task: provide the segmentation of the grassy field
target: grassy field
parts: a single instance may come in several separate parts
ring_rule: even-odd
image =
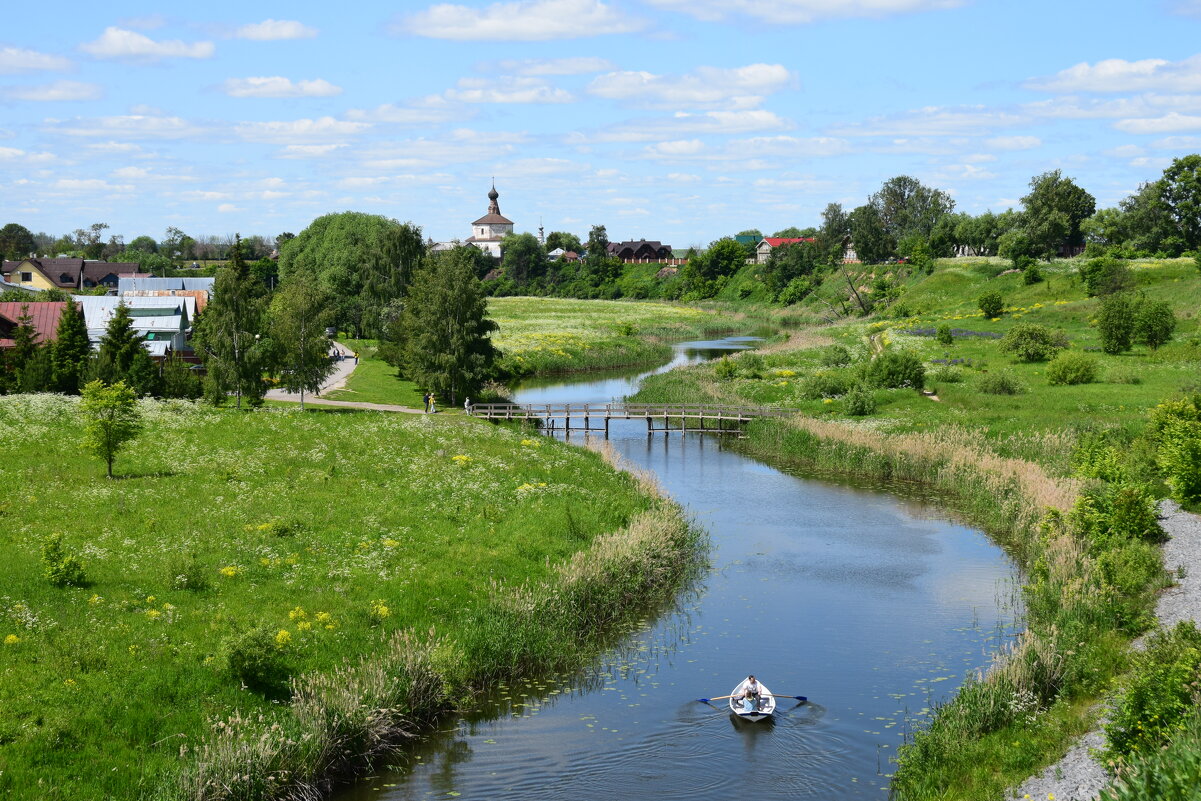
[[[1076,262],[1058,262],[1042,269],[1048,280],[1030,286],[989,260],[941,261],[933,274],[900,277],[899,304],[909,309],[905,318],[848,318],[795,332],[790,342],[649,378],[636,399],[648,402],[749,402],[798,410],[802,416],[753,423],[740,446],[759,457],[817,472],[848,473],[918,481],[941,489],[958,508],[1012,551],[1028,573],[1024,597],[1028,632],[993,672],[969,684],[903,747],[891,791],[897,799],[1001,799],[1008,788],[1059,757],[1071,738],[1090,726],[1092,705],[1130,677],[1129,641],[1152,625],[1155,594],[1167,583],[1158,550],[1151,491],[1162,493],[1153,447],[1141,436],[1153,406],[1201,388],[1201,278],[1192,260],[1148,260],[1132,264],[1135,289],[1172,305],[1178,322],[1174,341],[1156,350],[1141,346],[1120,355],[1104,355],[1094,323],[1100,300],[1087,297]],[[1064,331],[1071,351],[1096,361],[1098,380],[1081,385],[1052,385],[1047,374],[1049,362],[1020,362],[999,348],[999,337],[1019,323],[1038,323]],[[914,353],[925,369],[926,395],[912,388],[867,390],[868,403],[853,393],[881,354]],[[829,285],[792,315],[819,321],[846,300],[846,285]],[[1006,310],[997,318],[985,319],[975,301],[985,291],[1001,292]],[[930,336],[941,324],[958,330],[948,346]],[[1129,714],[1148,727],[1161,725],[1152,712],[1136,709]],[[1018,394],[994,394],[999,375]],[[876,276],[860,273],[855,282],[866,292]]]
[[[196,754],[225,768],[227,777],[301,776],[301,764],[321,761],[296,744],[323,742],[313,731],[335,725],[311,710],[350,683],[344,676],[396,655],[399,632],[429,632],[437,647],[403,646],[403,660],[423,656],[438,689],[424,701],[427,713],[489,678],[578,658],[580,648],[616,618],[612,602],[627,610],[639,604],[615,593],[609,572],[602,591],[581,555],[610,532],[675,526],[631,476],[613,471],[597,454],[460,418],[269,409],[247,414],[168,402],[144,402],[147,430],[117,461],[118,480],[106,481],[102,463],[81,453],[76,399],[45,395],[0,397],[0,432],[6,447],[0,470],[0,538],[6,559],[0,602],[0,796],[44,799],[186,797],[200,784],[177,779]],[[519,584],[537,601],[539,587],[584,586],[574,594],[545,591],[545,603],[575,603],[564,615],[526,620],[505,602],[506,588]],[[57,533],[87,577],[77,586],[53,586],[43,563],[44,544]],[[621,590],[654,602],[680,574],[660,562],[648,585]],[[386,697],[379,706],[415,713],[417,702]],[[212,755],[235,728],[228,720],[241,721],[238,745]],[[653,551],[688,561],[672,544],[659,541]],[[318,679],[336,669],[344,678],[327,687]],[[306,701],[298,710],[286,703],[290,691]],[[341,741],[330,740],[329,754],[349,750]],[[657,563],[639,551],[633,564]]]

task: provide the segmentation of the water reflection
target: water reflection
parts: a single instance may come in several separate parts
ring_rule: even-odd
[[[978,532],[957,524],[913,487],[813,480],[748,458],[717,436],[646,435],[644,426],[614,420],[610,443],[635,466],[653,471],[667,492],[684,504],[713,537],[712,568],[701,585],[656,620],[645,620],[585,671],[500,689],[477,710],[454,721],[395,759],[395,767],[346,793],[343,800],[451,797],[498,799],[723,799],[752,791],[757,798],[878,799],[887,788],[891,760],[908,724],[952,692],[966,674],[986,664],[1013,631],[1013,572],[1003,553]],[[809,696],[811,703],[784,708],[771,723],[734,720],[721,700],[708,705],[695,700],[727,694],[737,681],[752,671],[778,693]],[[520,401],[600,402],[629,392],[633,376],[583,384],[546,383],[518,389]],[[679,359],[716,349],[681,347]]]

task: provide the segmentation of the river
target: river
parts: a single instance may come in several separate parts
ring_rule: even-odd
[[[642,421],[613,421],[610,442],[630,463],[654,473],[665,490],[688,509],[712,536],[712,570],[659,619],[648,620],[583,672],[504,689],[480,712],[444,721],[442,729],[392,760],[392,766],[340,795],[341,801],[403,801],[432,798],[501,799],[689,799],[886,799],[891,762],[908,726],[924,717],[933,703],[947,700],[966,675],[990,664],[991,656],[1014,631],[1015,568],[1003,552],[978,531],[964,526],[915,488],[823,481],[796,475],[741,455],[717,435],[648,434]],[[633,392],[643,375],[630,373],[528,381],[515,391],[518,402],[603,402]],[[810,698],[800,706],[782,700],[775,719],[754,724],[732,719],[722,700],[703,704],[696,699],[725,695],[750,672],[776,692]],[[678,344],[674,360],[652,373],[748,346],[747,339]]]

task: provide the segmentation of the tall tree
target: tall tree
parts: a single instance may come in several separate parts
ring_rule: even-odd
[[[335,369],[329,354],[330,342],[324,333],[333,316],[333,303],[327,293],[307,282],[296,281],[285,286],[272,297],[270,308],[270,340],[275,349],[274,368],[282,386],[289,391],[300,393],[300,408],[304,409],[305,392],[319,392],[322,383]]]
[[[1096,211],[1095,198],[1071,179],[1063,177],[1061,171],[1057,169],[1033,177],[1030,183],[1030,193],[1022,199],[1025,211],[1023,216],[1028,237],[1040,254],[1049,260],[1055,256],[1061,246],[1077,247],[1083,244],[1084,238],[1080,225]]]
[[[108,385],[127,380],[138,353],[146,353],[143,344],[144,338],[134,330],[129,308],[123,303],[119,303],[100,340],[96,366],[96,377]]]
[[[99,259],[103,253],[105,245],[102,239],[103,232],[110,227],[107,223],[98,222],[92,224],[86,229],[77,229],[73,232],[77,247],[84,252],[86,259]]]
[[[548,252],[561,248],[565,251],[570,251],[579,254],[584,248],[579,237],[572,233],[556,231],[553,231],[546,236],[545,248]]]
[[[0,389],[11,392],[23,391],[22,382],[22,375],[26,367],[36,359],[39,349],[36,330],[29,312],[28,304],[23,304],[13,334],[14,346],[1,354],[3,372],[0,376]]]
[[[254,405],[260,401],[265,391],[263,374],[269,363],[270,348],[262,338],[265,327],[265,291],[261,283],[252,276],[241,254],[240,238],[235,240],[228,265],[217,271],[210,302],[195,324],[195,342],[208,371],[208,379],[217,397],[233,394],[240,410],[244,396]]]
[[[7,223],[0,231],[0,258],[15,260],[26,258],[37,249],[33,234],[25,227],[17,223]]]
[[[896,241],[889,233],[876,206],[869,203],[853,210],[849,216],[849,225],[851,237],[858,257],[865,264],[879,263],[895,253]]]
[[[545,274],[547,265],[545,251],[534,235],[527,233],[506,235],[502,241],[502,255],[501,265],[506,277],[521,285],[541,277]]]
[[[1180,250],[1201,248],[1201,155],[1193,154],[1175,159],[1165,170],[1161,182],[1160,201],[1180,240]]]
[[[113,479],[113,463],[120,450],[142,430],[142,424],[135,391],[122,382],[109,386],[96,379],[82,389],[81,411],[85,425],[84,448],[106,461],[108,478]]]
[[[128,243],[127,249],[152,254],[158,253],[159,245],[151,236],[141,235],[136,237]]]
[[[605,225],[593,225],[590,230],[589,237],[587,242],[585,264],[594,284],[598,286],[613,282],[621,275],[622,265],[620,259],[608,253],[609,240]]]
[[[401,319],[405,372],[410,379],[437,394],[448,396],[452,405],[457,405],[459,399],[474,393],[494,375],[494,364],[499,354],[491,340],[491,334],[499,328],[487,315],[487,305],[470,259],[459,248],[446,253],[418,272],[414,279]]]
[[[894,242],[915,234],[929,239],[936,225],[943,216],[953,211],[955,201],[945,192],[925,186],[913,177],[901,175],[888,180],[882,185],[881,189],[870,197],[869,202],[877,210],[882,225]]]
[[[53,385],[58,392],[75,395],[79,393],[92,355],[92,351],[86,327],[86,323],[82,307],[72,301],[68,301],[58,323],[55,340],[52,346],[51,363]]]
[[[840,263],[844,257],[846,240],[851,234],[849,216],[838,203],[829,203],[822,213],[822,223],[817,235],[818,243],[829,263]]]

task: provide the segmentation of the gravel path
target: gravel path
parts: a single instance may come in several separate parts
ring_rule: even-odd
[[[332,347],[343,355],[343,359],[334,363],[334,370],[322,384],[320,392],[324,392],[342,388],[357,365],[357,361],[352,358],[353,351],[342,343],[334,342]],[[300,393],[292,393],[282,389],[270,389],[264,397],[275,400],[299,402],[300,398]],[[306,393],[305,399],[306,403],[314,401],[313,393]]]
[[[1185,512],[1174,502],[1165,500],[1161,504],[1161,525],[1170,537],[1163,547],[1164,563],[1168,569],[1184,573],[1175,586],[1163,592],[1157,604],[1156,615],[1165,629],[1185,620],[1201,621],[1201,517]],[[1043,801],[1051,796],[1058,801],[1092,801],[1108,783],[1108,775],[1102,766],[1089,754],[1089,750],[1104,747],[1104,733],[1098,729],[1086,735],[1070,749],[1063,759],[1046,769],[1039,775],[1028,780],[1014,791],[1014,798],[1027,798]]]

